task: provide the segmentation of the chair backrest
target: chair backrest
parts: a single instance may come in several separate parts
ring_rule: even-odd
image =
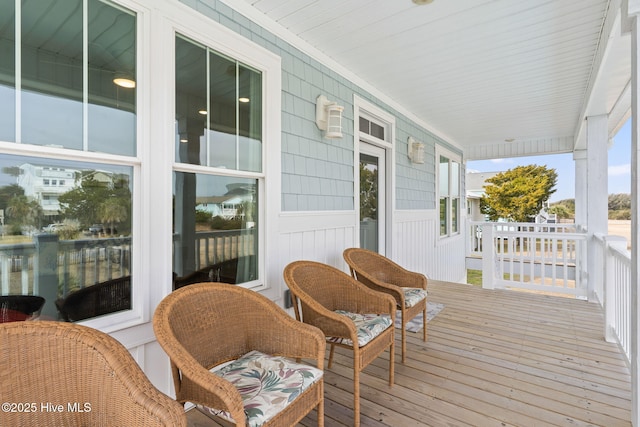
[[[284,272],[285,280],[292,293],[303,301],[310,299],[316,302],[331,311],[342,309],[343,295],[358,286],[357,282],[344,272],[334,267],[321,263],[313,261],[295,261],[286,266]],[[303,314],[305,310],[303,303]]]
[[[221,283],[208,282],[186,286],[175,291],[164,298],[154,312],[154,329],[159,340],[163,340],[163,346],[173,361],[175,355],[171,354],[172,348],[182,348],[202,366],[208,369],[221,363],[238,358],[249,351],[259,349],[267,354],[271,351],[274,329],[273,312],[282,310],[275,303],[257,292],[239,286]],[[170,346],[164,346],[165,340]]]
[[[388,258],[376,252],[370,250],[359,248],[348,248],[343,252],[343,256],[351,271],[357,279],[365,283],[378,280],[393,284],[398,276],[408,272],[403,268]]]
[[[163,394],[153,386],[127,350],[114,338],[92,328],[70,323],[47,321],[6,323],[0,326],[0,394],[4,402],[14,402],[22,406],[15,412],[0,411],[0,425],[117,425],[140,426],[186,426],[186,417],[182,405]],[[35,405],[25,409],[25,405]]]
[[[77,321],[111,313],[119,311],[131,309],[131,276],[127,275],[122,277],[98,283],[81,289],[71,293],[65,298],[56,301],[56,305],[64,321]]]
[[[0,323],[10,322],[16,320],[25,320],[30,317],[38,316],[45,302],[44,297],[33,295],[4,295],[0,297]]]

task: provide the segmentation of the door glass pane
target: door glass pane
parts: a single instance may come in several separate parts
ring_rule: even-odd
[[[0,141],[15,141],[15,9],[14,11],[15,1],[11,0],[0,0]]]
[[[22,44],[21,48],[22,66],[22,142],[39,145],[49,145],[77,149],[83,149],[83,67],[82,0],[42,0],[42,1],[22,1]]]
[[[360,247],[378,252],[378,212],[379,204],[378,200],[379,192],[378,188],[379,184],[378,172],[379,166],[377,157],[364,154],[360,154]]]
[[[135,49],[136,35],[135,15],[113,7],[98,0],[88,0],[88,7],[88,140],[88,150],[132,156],[135,155],[136,111],[136,53]]]
[[[212,281],[236,284],[258,280],[258,199],[257,195],[258,183],[257,179],[218,176],[180,172],[174,172],[174,239],[173,252],[174,288],[204,281]]]

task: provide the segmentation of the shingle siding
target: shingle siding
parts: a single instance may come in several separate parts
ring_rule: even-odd
[[[353,83],[303,52],[238,13],[223,3],[216,0],[180,0],[184,3],[281,57],[282,75],[282,211],[337,210],[354,210],[354,171],[353,98],[354,94],[383,109],[396,117],[396,139],[393,146],[396,151],[396,172],[395,183],[396,209],[405,210],[436,209],[434,156],[436,144],[440,144],[455,152],[459,151],[385,104]],[[316,98],[321,94],[343,106],[343,138],[338,140],[325,139],[315,124],[315,110]],[[411,164],[407,154],[409,135],[425,144],[425,164]]]

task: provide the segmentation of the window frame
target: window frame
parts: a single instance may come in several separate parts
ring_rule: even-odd
[[[171,59],[171,67],[165,67],[165,88],[170,88],[170,93],[164,95],[167,105],[164,118],[170,126],[166,127],[164,140],[170,140],[172,144],[167,144],[167,155],[170,166],[169,181],[172,182],[174,172],[182,172],[220,176],[249,178],[258,180],[258,280],[237,284],[258,291],[266,291],[272,288],[268,275],[269,256],[266,249],[269,241],[273,246],[277,240],[277,229],[276,222],[280,212],[281,190],[280,163],[281,95],[281,58],[264,48],[230,30],[212,24],[210,20],[202,15],[182,10],[166,20],[167,25],[163,31],[164,47],[165,57]],[[258,172],[235,170],[177,162],[175,158],[174,132],[175,110],[175,40],[178,36],[189,39],[255,70],[262,74],[262,148],[261,152],[262,170]],[[172,245],[172,237],[168,236],[171,240],[164,255],[168,266],[173,266]],[[170,207],[173,191],[169,183],[167,199]],[[170,214],[168,227],[170,231],[174,220]],[[167,271],[167,276],[171,278],[171,271]]]
[[[436,146],[434,163],[436,170],[436,198],[437,202],[436,211],[437,215],[436,228],[436,234],[438,237],[438,241],[454,237],[461,235],[461,224],[463,204],[462,187],[462,176],[463,170],[461,156],[439,145]],[[453,169],[452,164],[456,163],[458,166],[458,171],[457,182],[458,186],[457,197],[452,196],[451,185],[449,185],[449,192],[445,195],[441,194],[441,186],[440,159],[442,156],[448,160],[448,184],[453,182]],[[445,234],[442,233],[441,224],[442,200],[444,196],[445,204],[446,223]],[[457,217],[457,230],[453,231],[453,200],[458,199],[457,211],[456,209]]]
[[[144,279],[144,264],[142,255],[145,251],[144,240],[141,230],[141,218],[146,208],[143,204],[142,194],[146,193],[148,185],[141,179],[143,166],[146,162],[144,154],[149,143],[149,134],[146,130],[149,115],[150,95],[147,84],[150,74],[150,67],[147,60],[151,49],[146,41],[151,40],[150,27],[150,11],[133,0],[108,0],[107,3],[116,8],[123,8],[135,14],[136,36],[136,97],[135,101],[136,115],[136,128],[135,132],[136,144],[135,154],[131,155],[116,154],[61,147],[29,144],[21,141],[21,132],[16,128],[15,142],[0,141],[0,153],[8,155],[25,156],[50,160],[61,160],[78,162],[131,167],[132,188],[131,255],[131,275],[132,279],[131,296],[132,302],[131,309],[76,322],[109,333],[150,321],[149,304],[149,282]],[[15,121],[19,126],[23,119],[19,108],[17,107]],[[17,90],[16,95],[18,106],[21,95]],[[83,99],[83,110],[87,108]],[[82,120],[86,125],[86,115]],[[83,27],[83,33],[88,30]],[[16,42],[22,40],[17,37]]]

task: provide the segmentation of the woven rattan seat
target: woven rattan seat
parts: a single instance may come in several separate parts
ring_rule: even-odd
[[[186,417],[182,406],[155,388],[144,374],[129,352],[114,338],[95,329],[71,323],[47,321],[0,323],[0,395],[5,405],[0,413],[0,426],[186,426]],[[17,405],[12,408],[6,403]]]
[[[238,427],[245,427],[248,418],[240,391],[230,382],[209,371],[213,368],[230,361],[237,361],[254,350],[267,355],[307,360],[316,368],[322,370],[326,345],[322,332],[316,328],[296,321],[272,301],[257,292],[235,285],[209,282],[194,284],[180,288],[163,299],[155,311],[153,323],[158,341],[170,358],[177,399],[181,403],[189,402],[229,414]],[[293,426],[316,407],[318,411],[318,426],[324,426],[324,383],[321,377],[293,399],[282,411],[265,422],[262,426]]]
[[[422,312],[423,316],[423,341],[427,340],[427,297],[421,300],[415,305],[408,307],[405,300],[405,291],[409,289],[423,289],[426,293],[427,285],[427,278],[422,274],[410,271],[405,269],[389,259],[375,252],[359,248],[348,248],[343,253],[344,258],[349,267],[353,277],[373,290],[386,293],[393,296],[401,313],[401,328],[402,362],[406,362],[406,324]]]
[[[359,375],[362,370],[388,348],[389,352],[389,385],[392,386],[394,381],[394,329],[391,322],[389,326],[363,346],[358,346],[358,331],[355,324],[349,317],[335,312],[341,310],[349,313],[387,315],[391,320],[395,314],[395,301],[389,296],[369,289],[342,271],[327,265],[311,261],[296,261],[285,267],[284,274],[285,280],[291,292],[296,318],[321,329],[330,341],[329,369],[331,367],[335,345],[353,350],[354,368],[354,426],[360,426],[360,394]],[[337,341],[336,338],[349,339]]]

